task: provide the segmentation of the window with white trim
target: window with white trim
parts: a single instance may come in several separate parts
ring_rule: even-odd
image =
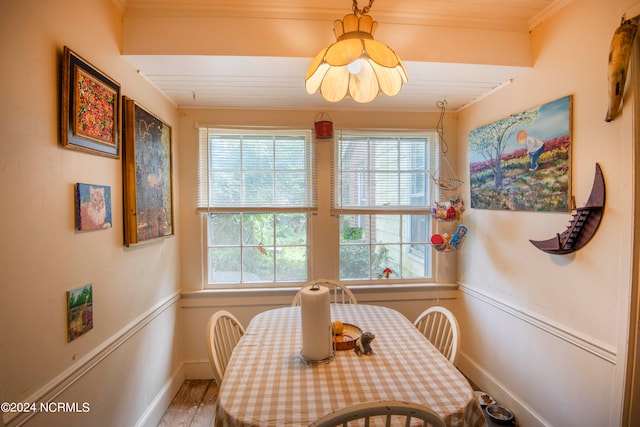
[[[340,218],[340,279],[345,280],[367,280],[393,279],[403,281],[432,280],[432,252],[428,243],[434,194],[434,186],[429,178],[429,172],[437,168],[437,136],[435,132],[413,134],[397,132],[345,132],[339,135],[334,156],[334,177],[332,213]]]
[[[317,209],[316,171],[312,140],[310,131],[249,131],[201,128],[200,135],[198,210],[206,215],[206,276],[208,285],[251,284],[268,284],[284,282],[306,282],[308,277],[308,215]]]
[[[312,136],[309,130],[240,130],[200,128],[198,211],[204,215],[203,261],[207,287],[297,285],[313,278],[314,257],[335,260],[335,276],[341,280],[354,283],[433,282],[433,253],[427,241],[431,233],[431,209],[435,188],[428,174],[437,168],[437,132],[346,132],[339,132],[332,148],[332,141],[321,140],[323,150],[332,150],[333,156],[317,156]],[[332,181],[325,186],[327,195],[318,197],[317,171]],[[322,237],[324,250],[314,252],[311,235]],[[319,210],[326,218],[318,221]],[[324,159],[317,164],[316,157]]]

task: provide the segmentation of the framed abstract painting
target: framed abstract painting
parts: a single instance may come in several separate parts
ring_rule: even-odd
[[[171,236],[174,234],[173,218],[172,143],[171,127],[130,98],[124,97],[123,139],[124,143],[123,158],[124,204],[124,219],[125,245],[129,246]]]
[[[63,53],[62,69],[61,108],[61,142],[64,147],[109,157],[120,158],[120,85],[65,46]]]
[[[514,114],[508,117],[473,130],[468,135],[471,208],[482,209],[549,212],[567,212],[571,210],[571,190],[572,96],[569,95],[528,110]]]

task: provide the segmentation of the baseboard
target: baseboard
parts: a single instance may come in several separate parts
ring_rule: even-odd
[[[50,381],[26,398],[24,402],[33,403],[37,407],[48,402],[54,402],[66,390],[85,376],[94,368],[166,310],[177,303],[180,298],[180,293],[175,293],[162,301],[139,316],[111,337]],[[4,413],[2,421],[6,427],[19,427],[39,412],[34,411],[19,413]]]
[[[456,359],[456,365],[460,371],[464,373],[467,377],[471,378],[474,384],[482,390],[493,390],[491,394],[499,404],[511,409],[517,416],[517,421],[518,425],[530,427],[552,427],[552,425],[544,419],[503,384],[498,381],[486,371],[477,363],[463,352],[460,352]]]
[[[159,423],[174,397],[186,379],[185,376],[184,363],[175,371],[156,396],[135,425],[135,427],[156,427]]]

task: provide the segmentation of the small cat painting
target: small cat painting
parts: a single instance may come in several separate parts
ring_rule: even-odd
[[[108,228],[112,227],[111,212],[111,199],[110,186],[94,185],[78,183],[76,186],[76,206],[77,230],[92,230]]]

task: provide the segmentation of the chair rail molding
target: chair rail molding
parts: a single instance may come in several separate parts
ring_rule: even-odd
[[[180,300],[180,293],[176,292],[161,301],[140,315],[89,353],[38,389],[24,400],[24,402],[33,403],[38,407],[42,404],[54,401],[66,390],[72,386],[115,351],[164,312]],[[22,425],[40,412],[26,412],[22,413],[4,413],[2,419],[5,427],[14,427]]]
[[[466,295],[490,305],[514,317],[546,332],[601,359],[613,365],[616,365],[617,359],[617,351],[615,347],[600,341],[594,338],[574,330],[557,322],[552,321],[544,317],[503,300],[497,298],[487,293],[463,284],[459,284],[459,290]]]

